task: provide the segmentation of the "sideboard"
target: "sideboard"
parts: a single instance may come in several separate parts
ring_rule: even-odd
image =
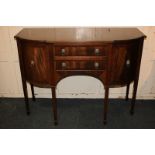
[[[89,28],[75,27],[65,28],[59,27],[61,28],[25,28],[18,33],[15,37],[17,42],[19,57],[19,61],[21,72],[22,83],[25,100],[27,114],[30,114],[29,101],[28,103],[27,81],[31,87],[33,100],[35,100],[34,90],[34,86],[45,88],[51,88],[52,94],[52,106],[54,117],[54,123],[57,124],[57,114],[56,91],[56,87],[59,81],[66,77],[71,76],[81,75],[85,76],[90,76],[94,77],[98,79],[103,83],[105,90],[103,109],[103,123],[106,124],[107,122],[107,117],[109,93],[109,88],[120,87],[126,86],[126,100],[128,100],[129,88],[131,83],[133,82],[133,93],[131,101],[131,106],[130,113],[133,114],[134,110],[135,103],[138,84],[141,60],[143,47],[143,42],[146,36],[136,28]]]

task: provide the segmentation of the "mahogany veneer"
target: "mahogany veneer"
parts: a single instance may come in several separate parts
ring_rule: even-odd
[[[100,80],[103,84],[105,89],[104,110],[104,123],[106,123],[107,119],[108,98],[109,94],[109,88],[127,86],[126,96],[126,100],[128,100],[129,87],[131,82],[134,82],[130,113],[133,114],[138,84],[139,75],[142,52],[145,35],[136,28],[28,28],[23,30],[15,36],[17,41],[19,56],[23,88],[25,99],[27,114],[31,113],[30,112],[28,101],[27,85],[26,82],[30,83],[31,87],[33,100],[35,100],[34,90],[34,86],[46,88],[51,88],[52,92],[52,101],[53,105],[54,121],[57,125],[57,115],[56,92],[55,90],[58,82],[62,79],[69,76],[78,75],[87,75],[92,76]]]

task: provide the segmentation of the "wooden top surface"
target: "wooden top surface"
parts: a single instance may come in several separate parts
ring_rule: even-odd
[[[110,41],[127,40],[134,39],[142,37],[146,37],[145,36],[141,31],[136,28],[118,28],[113,27],[105,28],[106,27],[101,28],[87,27],[69,27],[71,28],[65,27],[57,27],[53,28],[25,28],[18,33],[15,37],[16,38],[20,38],[30,40],[34,40],[50,42],[77,42],[96,41]]]

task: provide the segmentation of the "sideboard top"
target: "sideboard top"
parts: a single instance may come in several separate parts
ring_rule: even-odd
[[[108,41],[127,40],[134,39],[142,37],[146,37],[145,36],[141,31],[136,28],[113,28],[115,27],[106,28],[98,27],[100,28],[84,27],[85,28],[81,27],[56,27],[54,28],[25,28],[20,31],[15,37],[16,38],[18,38],[30,40],[44,41],[51,42],[75,42],[95,41]]]

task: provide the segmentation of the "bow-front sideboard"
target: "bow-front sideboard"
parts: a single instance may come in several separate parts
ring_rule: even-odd
[[[34,89],[33,87],[35,86],[43,88],[51,88],[52,92],[52,103],[54,118],[54,123],[57,124],[57,115],[56,92],[56,87],[59,81],[68,76],[85,75],[94,77],[98,79],[103,83],[105,90],[104,102],[103,107],[103,121],[105,125],[107,121],[108,100],[109,92],[109,88],[126,86],[126,100],[128,100],[129,88],[130,85],[133,81],[133,96],[132,96],[130,113],[133,114],[138,84],[139,75],[143,46],[143,41],[146,36],[136,28],[87,28],[75,27],[73,28],[25,28],[18,33],[15,37],[17,41],[18,50],[22,81],[24,95],[25,97],[26,108],[27,114],[30,114],[28,99],[27,82],[29,83],[31,87],[33,100],[35,100]]]

